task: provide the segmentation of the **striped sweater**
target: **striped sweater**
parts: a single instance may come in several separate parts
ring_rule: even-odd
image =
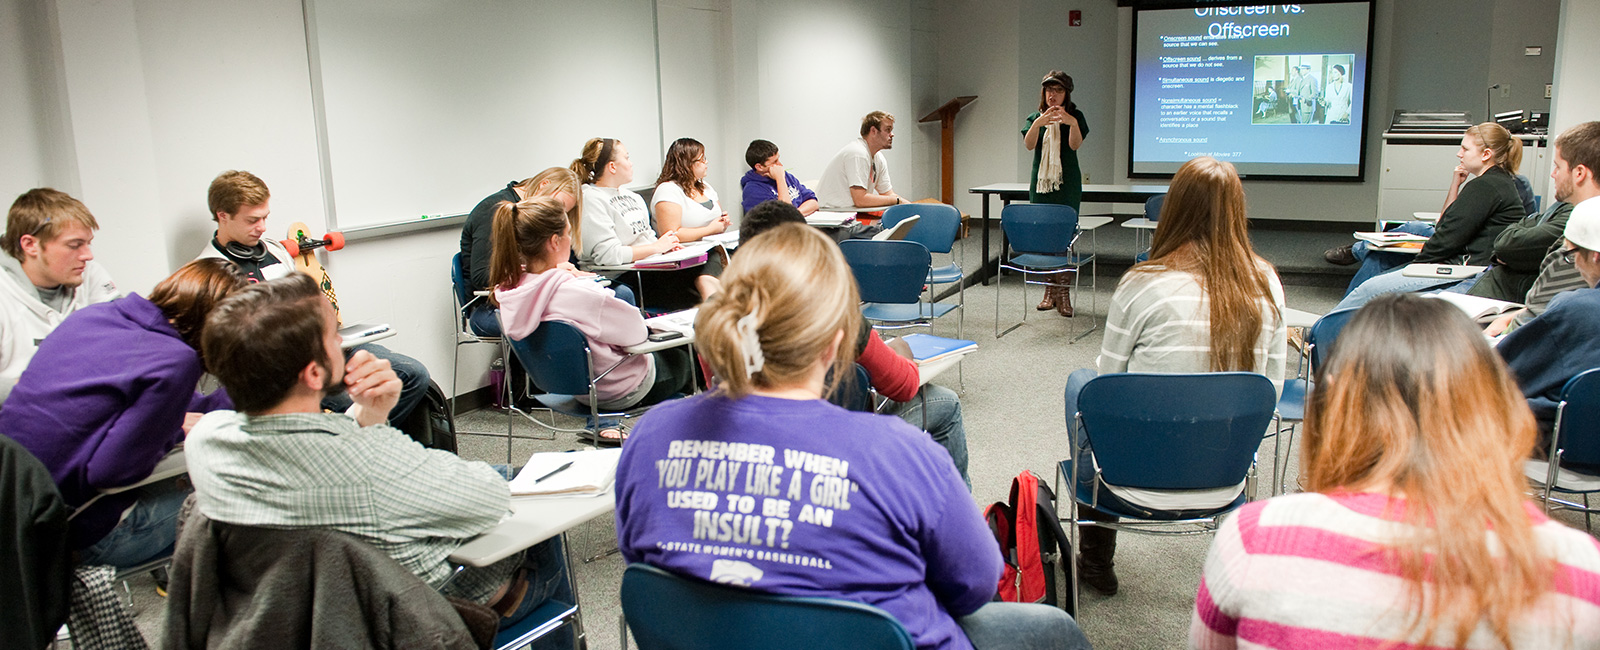
[[[1526,324],[1542,313],[1556,295],[1564,292],[1588,287],[1575,266],[1562,260],[1563,250],[1565,246],[1563,238],[1558,238],[1551,246],[1542,262],[1539,274],[1528,291],[1524,303],[1526,309],[1519,312],[1508,331]]]
[[[1198,649],[1264,648],[1332,650],[1383,647],[1382,643],[1399,638],[1409,627],[1412,610],[1405,601],[1405,585],[1393,564],[1377,552],[1403,528],[1394,514],[1385,515],[1388,496],[1369,493],[1301,493],[1248,504],[1221,526],[1206,560],[1191,625],[1189,648]],[[1531,503],[1527,505],[1541,547],[1558,562],[1551,592],[1511,627],[1516,649],[1600,648],[1600,544],[1592,537],[1544,517]],[[1468,640],[1467,649],[1501,648],[1486,624],[1480,624]],[[1413,638],[1390,648],[1449,648],[1447,634],[1436,634],[1426,645]]]
[[[1125,274],[1113,296],[1100,355],[1096,363],[1101,374],[1123,372],[1192,373],[1210,372],[1210,343],[1211,331],[1209,302],[1196,277],[1186,271],[1170,271]],[[1249,371],[1264,374],[1281,395],[1286,355],[1286,330],[1282,317],[1273,318],[1271,306],[1263,299],[1259,304],[1265,316],[1260,334],[1253,347],[1256,364]],[[1261,270],[1268,276],[1272,301],[1281,313],[1285,303],[1280,281],[1270,266],[1262,261]]]

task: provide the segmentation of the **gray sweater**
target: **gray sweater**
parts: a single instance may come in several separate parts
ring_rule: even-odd
[[[1121,372],[1193,373],[1210,371],[1210,339],[1209,302],[1197,279],[1188,272],[1169,270],[1160,272],[1131,272],[1124,275],[1113,296],[1101,352],[1097,362],[1100,374]],[[1286,359],[1286,328],[1282,317],[1273,318],[1271,307],[1262,299],[1263,325],[1254,347],[1255,365],[1249,371],[1264,374],[1281,395]],[[1283,290],[1275,272],[1266,262],[1259,262],[1260,270],[1268,276],[1272,301],[1280,314],[1284,306]]]

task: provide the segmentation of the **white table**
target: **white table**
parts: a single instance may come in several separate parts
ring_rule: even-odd
[[[584,497],[513,497],[511,501],[512,513],[510,517],[459,547],[448,557],[451,562],[477,567],[488,566],[517,552],[564,533],[581,524],[613,511],[615,507],[614,493],[609,491],[603,495]]]
[[[102,494],[115,494],[186,474],[187,470],[185,454],[181,445],[172,450],[156,464],[150,475],[133,484],[119,487],[102,490]]]
[[[933,379],[947,370],[957,365],[969,353],[952,355],[924,365],[918,364],[919,380],[919,385],[926,385]]]
[[[1283,316],[1286,327],[1297,327],[1310,328],[1322,315],[1292,308],[1285,307],[1283,311]]]

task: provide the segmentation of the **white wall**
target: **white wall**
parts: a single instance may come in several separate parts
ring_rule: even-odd
[[[1595,82],[1594,63],[1600,60],[1600,41],[1595,38],[1596,27],[1600,25],[1600,0],[1562,0],[1560,26],[1556,48],[1555,76],[1551,109],[1551,133],[1559,133],[1567,128],[1583,122],[1600,119],[1600,83]]]

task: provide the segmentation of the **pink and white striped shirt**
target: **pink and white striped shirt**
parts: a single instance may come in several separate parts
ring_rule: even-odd
[[[1437,632],[1432,639],[1402,638],[1410,624],[1412,611],[1397,567],[1382,551],[1406,529],[1398,512],[1385,514],[1388,496],[1369,493],[1300,493],[1249,504],[1222,524],[1208,553],[1191,623],[1190,649],[1274,648],[1289,650],[1339,650],[1345,648],[1449,648],[1448,636]],[[1530,502],[1537,539],[1547,555],[1558,563],[1550,593],[1512,626],[1512,639],[1519,650],[1554,648],[1600,648],[1600,544],[1594,537],[1548,519]],[[1468,640],[1467,649],[1500,648],[1487,624],[1480,623]]]

